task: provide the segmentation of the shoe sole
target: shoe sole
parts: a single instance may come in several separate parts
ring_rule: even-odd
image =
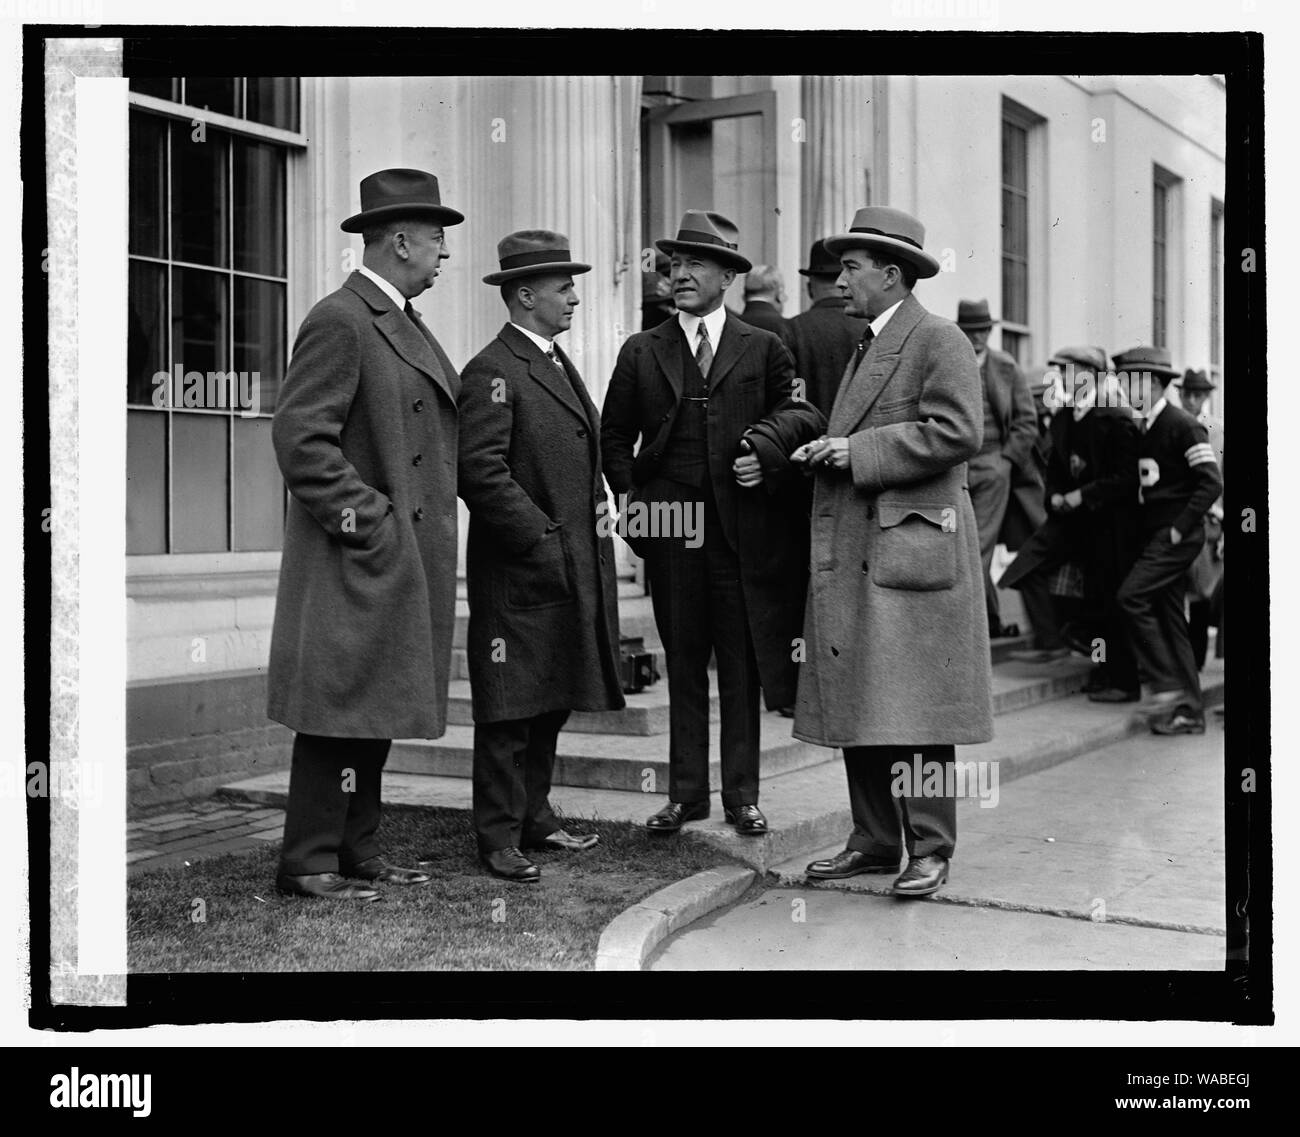
[[[643,825],[645,829],[652,832],[663,833],[670,833],[677,832],[687,824],[693,821],[699,821],[708,820],[708,814],[697,817],[692,817],[684,820],[681,825],[675,826],[658,826],[647,824]]]
[[[500,873],[488,867],[487,871],[496,878],[505,880],[514,883],[537,883],[541,879],[540,874],[528,877],[518,877]]]
[[[897,897],[906,898],[921,897],[931,895],[938,891],[947,883],[948,877],[946,872],[942,879],[931,887],[920,890],[901,890],[897,888],[892,889],[892,894]]]
[[[361,897],[355,896],[320,895],[284,889],[277,886],[277,890],[281,896],[300,898],[310,900],[323,900],[341,902],[350,902],[371,903],[383,900],[382,894],[377,892],[372,896]]]
[[[805,876],[809,878],[829,880],[846,879],[857,875],[870,874],[883,874],[896,873],[898,869],[897,864],[893,866],[874,866],[856,869],[849,872],[839,873],[823,873],[805,869]]]

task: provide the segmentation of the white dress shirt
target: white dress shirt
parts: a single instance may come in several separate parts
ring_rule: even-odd
[[[870,322],[870,327],[873,334],[873,338],[878,336],[892,317],[903,301],[901,299]]]
[[[408,301],[393,284],[366,266],[362,265],[358,268],[359,272],[375,283],[393,302],[399,310],[405,312],[405,308]]]
[[[682,311],[677,313],[680,326],[686,337],[689,348],[693,357],[698,350],[700,336],[698,331],[702,322],[707,329],[711,348],[716,353],[726,319],[726,305],[720,305],[715,310],[702,317]]]

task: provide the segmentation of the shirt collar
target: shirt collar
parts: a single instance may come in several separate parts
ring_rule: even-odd
[[[879,335],[902,303],[902,299],[883,312],[873,320],[871,321],[870,326],[874,337]]]
[[[1165,408],[1167,404],[1166,398],[1162,395],[1148,414],[1145,416],[1148,428],[1152,425],[1160,414]]]
[[[535,344],[544,355],[548,354],[552,351],[553,345],[553,340],[548,340],[538,335],[534,332],[511,321],[511,326],[515,328]]]
[[[408,301],[392,283],[369,268],[363,265],[358,268],[359,272],[376,284],[387,297],[391,299],[399,310],[404,312]]]
[[[678,311],[679,324],[693,352],[698,348],[699,326],[702,321],[708,331],[709,339],[714,351],[716,352],[726,320],[726,309],[724,304],[703,318],[684,312]]]

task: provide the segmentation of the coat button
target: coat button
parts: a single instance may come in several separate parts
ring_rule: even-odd
[[[413,457],[412,462],[413,466],[419,466],[422,461],[422,454],[417,454]]]
[[[579,428],[576,432],[577,437],[581,438],[585,438],[587,435],[587,430],[584,428]]]
[[[423,411],[424,407],[424,400],[419,398],[414,401],[413,406],[414,412],[419,413]]]
[[[413,516],[416,521],[421,521],[424,517],[424,511],[422,507],[418,507],[413,511]]]
[[[869,520],[874,519],[875,515],[874,507],[868,506],[866,513],[866,515]]]
[[[861,564],[861,570],[865,575],[869,572],[868,562],[864,559]]]
[[[606,557],[604,553],[599,554],[599,563],[603,566],[606,562]]]

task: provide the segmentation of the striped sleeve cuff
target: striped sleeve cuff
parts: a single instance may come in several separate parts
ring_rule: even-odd
[[[1185,451],[1185,459],[1190,467],[1206,464],[1217,465],[1213,449],[1208,442],[1194,444]]]

